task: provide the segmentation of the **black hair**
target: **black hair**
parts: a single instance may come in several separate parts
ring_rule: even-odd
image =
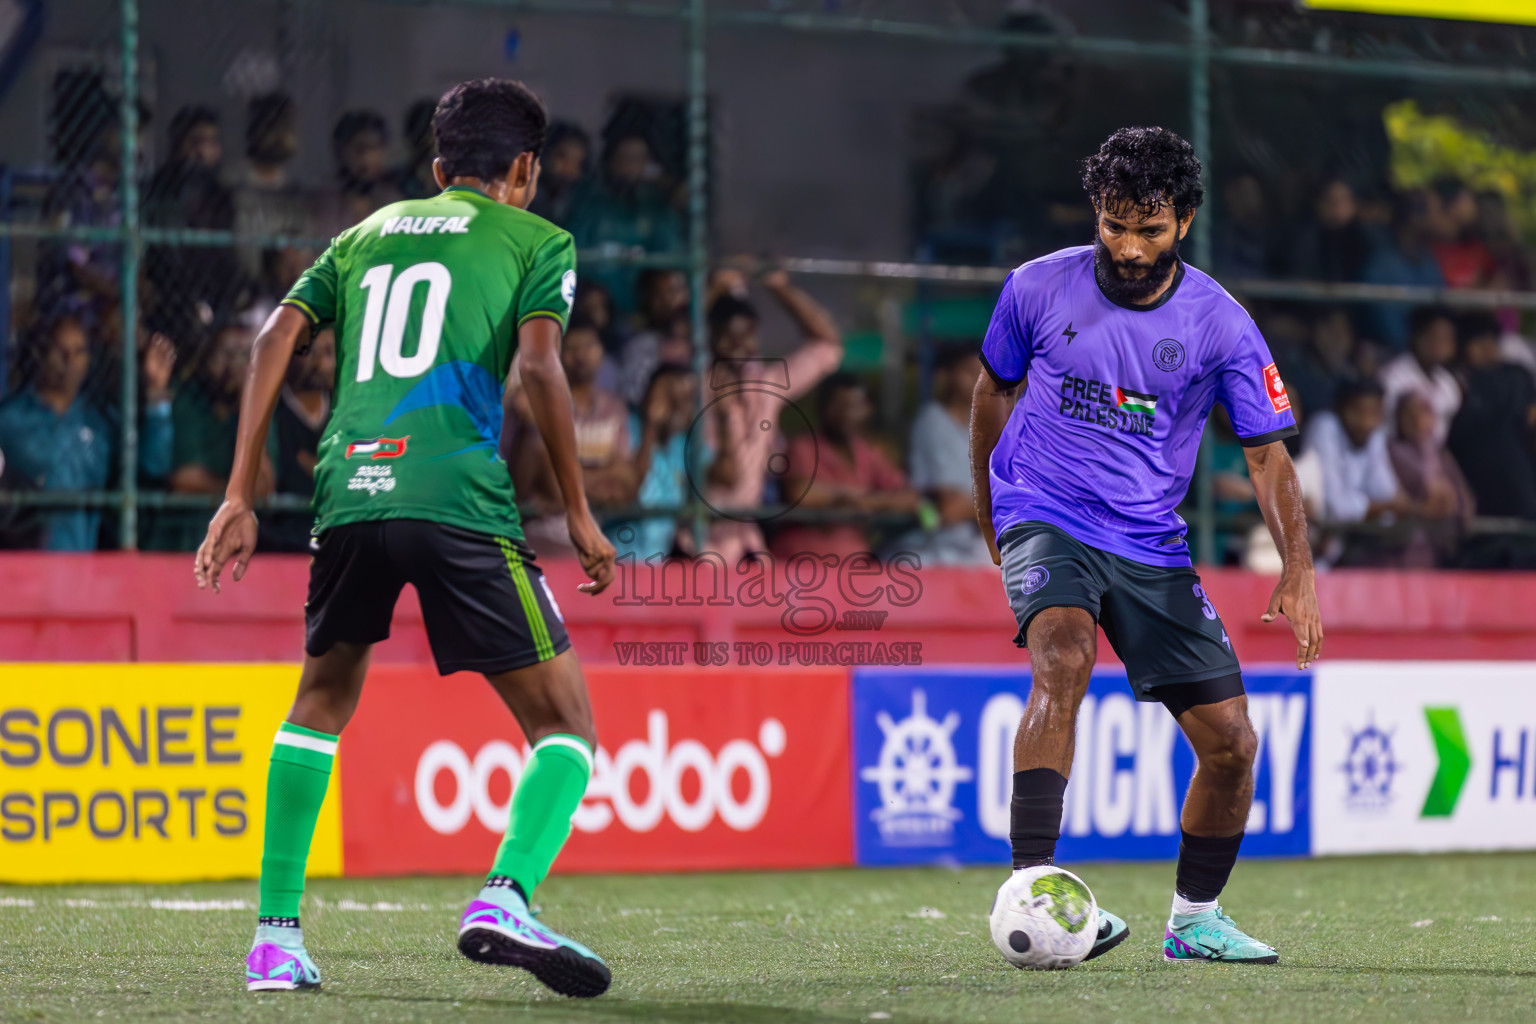
[[[1348,377],[1341,381],[1334,397],[1334,408],[1336,412],[1341,412],[1351,403],[1361,398],[1372,397],[1383,399],[1385,394],[1383,387],[1376,380],[1368,378]]]
[[[402,123],[405,141],[414,147],[419,141],[429,147],[432,143],[432,123],[437,101],[430,99],[421,99],[412,103],[405,112]]]
[[[843,391],[856,390],[868,393],[868,383],[861,377],[848,371],[838,371],[826,378],[819,392],[817,406],[818,412],[824,413],[834,397]]]
[[[1119,129],[1105,141],[1096,154],[1087,158],[1082,164],[1082,183],[1097,211],[1128,204],[1144,216],[1150,216],[1163,206],[1171,206],[1180,220],[1199,207],[1204,197],[1203,168],[1191,145],[1176,133],[1160,127],[1132,127]]]
[[[968,344],[953,344],[941,348],[935,356],[933,366],[934,372],[945,372],[978,357],[980,351],[979,346]]]
[[[1424,305],[1413,308],[1409,317],[1408,326],[1410,339],[1417,338],[1428,326],[1437,321],[1443,319],[1455,324],[1455,316],[1449,308],[1441,305]]]
[[[708,312],[708,324],[712,338],[717,337],[724,332],[732,320],[738,317],[747,317],[755,322],[760,318],[757,309],[750,301],[731,294],[725,294],[718,298],[711,306]]]
[[[675,361],[668,361],[658,365],[648,379],[643,394],[644,398],[648,399],[653,390],[663,381],[672,377],[691,376],[696,374],[696,370],[691,364]]]
[[[544,149],[552,149],[557,145],[566,141],[573,140],[578,142],[587,149],[590,160],[591,141],[587,132],[576,123],[565,121],[556,121],[549,125]]]
[[[172,154],[177,155],[188,137],[194,129],[204,125],[219,126],[219,114],[210,108],[202,106],[187,106],[178,110],[171,120],[168,127],[168,140]]]
[[[250,148],[258,144],[273,127],[296,116],[296,106],[293,100],[288,94],[281,92],[274,92],[254,97],[247,103],[245,135],[246,146]]]
[[[1497,340],[1503,336],[1503,328],[1497,317],[1488,312],[1474,312],[1463,315],[1456,323],[1459,347],[1463,350],[1475,339],[1491,336]]]
[[[1447,202],[1455,198],[1462,193],[1471,191],[1470,186],[1460,179],[1452,177],[1442,177],[1435,180],[1431,186],[1431,190],[1436,194],[1441,201]]]
[[[337,154],[357,135],[369,131],[375,132],[387,140],[388,136],[388,126],[383,116],[374,111],[366,110],[352,110],[343,113],[338,119],[334,127],[332,135],[333,146]]]
[[[521,153],[530,152],[536,157],[543,151],[548,125],[548,114],[542,102],[529,87],[511,79],[485,78],[462,82],[446,92],[437,105],[433,123],[438,152],[446,178],[471,177],[487,181],[502,179]]]
[[[635,287],[635,296],[643,302],[647,299],[654,288],[668,276],[679,273],[684,273],[680,269],[664,267],[648,267],[642,269],[637,276]]]
[[[598,335],[601,342],[602,332],[595,319],[588,314],[578,309],[573,311],[568,320],[565,330],[566,335],[578,330],[589,330]]]

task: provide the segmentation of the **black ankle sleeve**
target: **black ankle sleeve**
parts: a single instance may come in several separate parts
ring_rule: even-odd
[[[1014,869],[1052,863],[1059,838],[1067,779],[1054,769],[1041,768],[1014,772],[1010,836]]]
[[[1204,837],[1182,832],[1176,878],[1176,893],[1192,902],[1208,902],[1216,900],[1225,886],[1235,863],[1243,837],[1243,833],[1228,837]]]

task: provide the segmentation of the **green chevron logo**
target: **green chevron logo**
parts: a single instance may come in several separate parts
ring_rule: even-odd
[[[1421,817],[1448,817],[1453,814],[1471,767],[1471,758],[1457,709],[1453,707],[1432,708],[1426,707],[1424,712],[1434,743],[1439,763],[1421,811]]]

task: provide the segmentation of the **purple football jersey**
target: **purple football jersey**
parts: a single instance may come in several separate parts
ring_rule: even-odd
[[[1172,286],[1154,306],[1130,307],[1112,302],[1096,284],[1092,246],[1064,250],[1019,266],[1006,280],[983,344],[983,364],[1000,383],[1028,382],[990,459],[993,521],[999,535],[1016,523],[1039,520],[1055,525],[1087,545],[1153,566],[1189,566],[1185,521],[1174,511],[1188,491],[1205,422],[1214,402],[1222,403],[1243,446],[1261,446],[1297,432],[1283,384],[1259,330],[1241,306],[1206,274],[1180,263]]]

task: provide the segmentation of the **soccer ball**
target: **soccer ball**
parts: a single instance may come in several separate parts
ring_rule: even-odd
[[[990,916],[990,925],[993,941],[1006,960],[1018,968],[1043,970],[1068,968],[1082,961],[1092,948],[1098,933],[1098,908],[1091,891],[1076,875],[1055,866],[1043,865],[1015,871],[998,891]]]

